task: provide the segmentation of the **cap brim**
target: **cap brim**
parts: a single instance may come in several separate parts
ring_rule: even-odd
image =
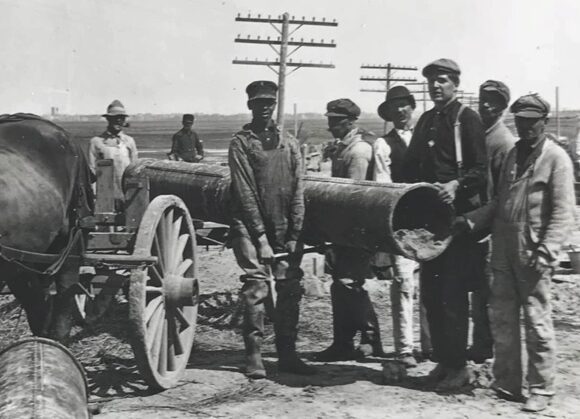
[[[102,117],[113,116],[123,116],[128,117],[128,115],[123,113],[124,114],[103,114]]]
[[[329,117],[338,117],[347,118],[351,118],[352,116],[344,114],[333,112],[327,112],[323,115]]]
[[[514,116],[525,118],[529,118],[538,119],[544,118],[548,115],[535,111],[531,110],[523,110],[515,113],[514,112]]]
[[[257,95],[247,100],[250,102],[259,99],[269,99],[275,101],[277,100],[277,98],[276,96],[268,95]]]

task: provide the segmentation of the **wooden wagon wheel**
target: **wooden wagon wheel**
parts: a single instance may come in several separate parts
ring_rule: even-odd
[[[129,297],[129,319],[132,331],[132,344],[139,370],[152,388],[166,389],[175,385],[186,366],[191,352],[197,319],[199,289],[196,277],[196,245],[194,228],[188,211],[182,200],[172,195],[163,195],[155,198],[148,206],[139,227],[134,250],[134,256],[158,256],[158,263],[145,268],[133,269],[131,277]]]

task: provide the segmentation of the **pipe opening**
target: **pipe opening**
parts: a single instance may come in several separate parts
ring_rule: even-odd
[[[452,207],[442,202],[438,195],[438,190],[430,186],[419,186],[405,193],[397,202],[394,209],[392,219],[393,238],[397,246],[407,257],[419,261],[425,261],[435,258],[444,251],[451,239],[451,226],[453,219],[453,212]]]

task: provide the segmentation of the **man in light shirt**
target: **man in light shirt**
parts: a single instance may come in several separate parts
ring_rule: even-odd
[[[394,128],[384,136],[376,140],[373,146],[374,169],[373,180],[387,183],[402,182],[402,175],[401,170],[405,153],[412,138],[412,115],[416,105],[415,99],[405,86],[395,86],[387,92],[386,100],[379,106],[378,111],[379,116],[386,121],[394,123]],[[413,311],[414,273],[420,268],[416,262],[401,256],[379,252],[375,255],[374,264],[379,272],[388,266],[392,266],[393,280],[390,289],[394,342],[396,356],[407,367],[414,367],[417,363],[413,355]],[[431,351],[428,330],[424,327],[421,334],[421,349],[427,357]]]

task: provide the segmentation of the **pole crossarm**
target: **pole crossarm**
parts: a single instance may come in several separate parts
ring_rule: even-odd
[[[289,40],[287,44],[290,46],[311,47],[319,47],[336,48],[336,44],[333,39],[331,42],[325,42],[323,38],[320,42],[315,42],[313,38],[310,42],[304,41],[297,41]],[[240,43],[261,44],[278,45],[282,45],[282,41],[279,39],[274,40],[267,38],[268,39],[252,38],[241,38],[239,37],[234,39],[234,42]]]
[[[384,69],[399,70],[407,70],[416,71],[418,67],[410,66],[406,66],[386,65],[379,64],[375,65],[369,65],[361,65],[360,69],[381,69],[386,70]]]
[[[335,68],[335,65],[330,63],[318,63],[296,62],[287,62],[285,66],[292,67],[319,68]],[[239,60],[235,59],[231,61],[233,64],[252,65],[256,65],[279,66],[281,61],[272,60],[274,61],[264,60]]]
[[[426,82],[410,82],[408,83],[404,83],[407,85],[425,85],[425,86],[429,84]]]
[[[414,81],[417,79],[415,78],[405,78],[401,77],[397,78],[387,77],[382,77],[366,76],[362,76],[361,75],[360,80],[365,81],[382,81],[397,82]]]
[[[335,27],[339,25],[335,18],[331,21],[327,21],[325,17],[318,20],[314,17],[310,20],[308,20],[304,17],[296,19],[293,15],[288,21],[289,24],[303,25],[320,26],[328,26]],[[235,21],[242,22],[272,23],[276,24],[280,24],[284,22],[283,17],[281,16],[274,17],[269,16],[266,18],[264,18],[259,14],[253,18],[250,14],[244,17],[239,14],[235,19]]]
[[[360,89],[361,92],[370,92],[385,93],[388,91],[384,89]]]

